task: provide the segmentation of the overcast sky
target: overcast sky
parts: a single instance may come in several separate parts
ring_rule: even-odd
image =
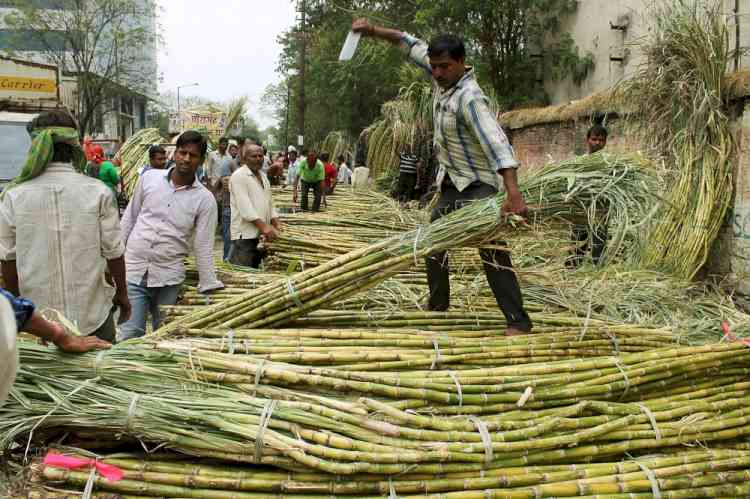
[[[269,116],[264,116],[258,108],[258,103],[267,85],[278,82],[279,78],[275,71],[281,47],[277,44],[277,35],[292,26],[295,20],[294,3],[288,0],[158,0],[160,8],[159,22],[165,44],[159,54],[159,70],[163,78],[159,90],[176,92],[177,86],[197,82],[199,86],[180,90],[182,95],[196,95],[224,102],[241,95],[246,95],[251,99],[250,114],[264,127],[273,123]]]

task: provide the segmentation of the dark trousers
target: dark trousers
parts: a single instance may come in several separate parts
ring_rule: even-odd
[[[313,189],[314,197],[312,212],[317,212],[320,210],[322,194],[321,187],[319,182],[309,183],[301,180],[302,187],[301,208],[304,211],[308,211],[308,199],[309,191]]]
[[[92,334],[100,339],[114,344],[116,340],[116,328],[113,315],[116,308],[113,308],[108,315],[108,316],[104,323],[95,331]]]
[[[246,267],[259,268],[260,265],[264,256],[264,252],[258,249],[259,239],[241,239],[232,241],[232,247],[229,259],[230,263]]]
[[[515,273],[512,269],[512,264],[509,252],[496,250],[480,250],[486,277],[498,305],[505,317],[507,326],[523,331],[531,331],[532,323],[523,305],[523,300],[519,284]],[[443,312],[449,308],[450,298],[449,266],[446,252],[438,252],[426,258],[427,275],[430,290],[429,309]],[[479,182],[475,182],[459,192],[452,183],[444,183],[439,201],[431,214],[431,222],[461,207],[470,201],[494,196],[497,192],[494,187]]]
[[[227,206],[222,211],[222,224],[223,256],[223,261],[228,261],[231,251],[232,246],[231,233],[231,208]]]
[[[397,197],[398,201],[403,202],[411,201],[415,195],[415,189],[417,181],[417,177],[416,173],[401,172],[399,175]]]
[[[598,227],[592,235],[588,225],[574,225],[572,229],[572,241],[577,245],[574,249],[572,257],[566,262],[569,267],[575,267],[580,266],[589,250],[591,251],[591,257],[594,264],[598,264],[604,251],[608,235],[608,231],[606,226]]]

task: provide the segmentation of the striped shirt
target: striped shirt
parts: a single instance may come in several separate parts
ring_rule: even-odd
[[[406,153],[401,153],[399,157],[400,157],[399,171],[402,173],[416,173],[417,167],[417,163],[418,159],[415,155]]]
[[[519,163],[507,138],[490,108],[488,99],[477,83],[473,69],[468,68],[465,74],[452,88],[444,90],[433,81],[433,110],[434,130],[433,143],[437,159],[442,171],[446,172],[458,190],[462,191],[470,184],[477,181],[490,185],[500,190],[501,183],[498,173],[502,169],[519,167]],[[431,75],[431,69],[427,52],[427,43],[405,33],[399,44],[411,61]],[[442,173],[437,180],[439,186],[443,179]]]

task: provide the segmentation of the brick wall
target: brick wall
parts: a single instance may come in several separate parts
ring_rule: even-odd
[[[536,125],[518,129],[506,130],[519,160],[524,167],[533,168],[538,167],[550,162],[557,162],[578,155],[586,153],[586,134],[591,125],[591,120],[578,120],[566,122]],[[632,151],[640,149],[640,143],[625,131],[621,120],[613,120],[606,123],[609,133],[607,151]]]

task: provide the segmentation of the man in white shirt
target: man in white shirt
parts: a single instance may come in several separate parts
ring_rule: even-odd
[[[218,146],[218,150],[210,152],[207,157],[204,164],[204,171],[205,185],[213,192],[220,181],[219,170],[224,162],[232,159],[228,152],[229,140],[227,137],[221,137]]]
[[[207,293],[224,287],[217,278],[213,258],[214,236],[217,224],[217,208],[214,196],[196,179],[196,172],[205,157],[207,146],[205,138],[197,131],[186,131],[179,137],[174,157],[175,165],[167,170],[152,170],[144,173],[129,204],[122,221],[123,235],[126,247],[125,257],[128,275],[128,294],[133,305],[132,318],[120,328],[120,341],[145,335],[146,313],[151,312],[153,330],[160,326],[159,306],[175,304],[185,276],[184,259],[189,253],[189,246],[192,239],[199,276],[198,292]]]
[[[339,164],[337,180],[337,184],[347,184],[351,183],[352,171],[348,166],[343,155],[339,155],[338,160]]]
[[[258,248],[261,238],[269,243],[277,238],[280,230],[280,222],[273,202],[270,183],[261,170],[263,163],[263,149],[259,146],[250,144],[245,147],[241,153],[242,164],[232,175],[229,182],[231,210],[231,224],[232,250],[230,256],[230,263],[259,269],[263,254]]]
[[[369,168],[362,166],[357,166],[354,170],[352,178],[352,184],[354,189],[367,189],[369,185]]]
[[[294,187],[297,183],[299,176],[299,169],[298,169],[300,160],[298,158],[296,149],[291,148],[288,154],[289,163],[287,172],[286,185]]]
[[[43,112],[31,122],[32,144],[25,164],[20,174],[3,192],[0,204],[0,257],[6,289],[14,295],[30,299],[41,309],[55,309],[73,322],[83,335],[93,335],[110,343],[115,341],[114,305],[121,307],[120,319],[125,320],[131,315],[125,278],[124,251],[118,213],[113,193],[105,184],[82,173],[86,163],[84,153],[79,144],[75,120],[64,111]]]

